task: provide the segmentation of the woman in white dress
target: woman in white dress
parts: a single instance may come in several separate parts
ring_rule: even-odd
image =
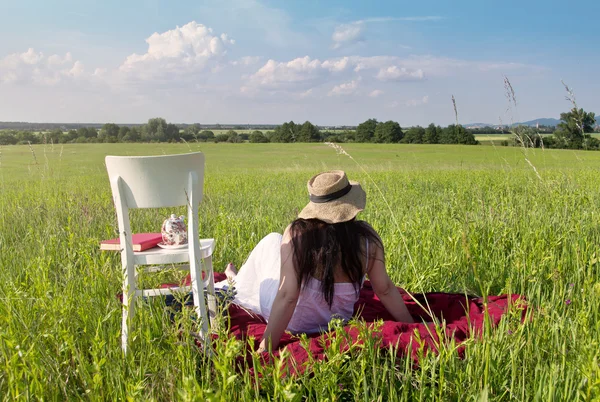
[[[237,292],[234,302],[264,317],[268,323],[259,347],[259,352],[276,349],[283,333],[286,329],[293,333],[312,333],[326,330],[330,320],[335,317],[350,320],[364,280],[367,274],[376,294],[396,321],[413,322],[400,294],[386,272],[383,245],[376,231],[367,222],[355,220],[356,215],[365,208],[366,195],[359,183],[348,180],[344,171],[331,171],[316,175],[308,181],[310,201],[295,220],[288,226],[283,234],[271,233],[260,241],[238,273],[233,265],[228,265],[225,272],[230,279],[234,281]]]

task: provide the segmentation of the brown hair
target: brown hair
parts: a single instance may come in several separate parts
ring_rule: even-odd
[[[290,226],[290,231],[293,248],[293,258],[299,287],[308,283],[312,277],[321,280],[321,288],[322,296],[331,308],[334,295],[335,271],[339,266],[353,284],[358,294],[365,271],[361,257],[364,252],[362,245],[364,239],[384,249],[380,238],[372,227],[364,221],[358,221],[354,219],[344,222],[329,224],[317,219],[304,219],[298,218]]]

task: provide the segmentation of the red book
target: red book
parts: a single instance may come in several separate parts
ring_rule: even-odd
[[[162,233],[139,233],[132,235],[132,241],[133,251],[137,252],[152,248],[162,241]],[[100,246],[101,250],[117,251],[121,251],[120,238],[105,240],[101,241]]]

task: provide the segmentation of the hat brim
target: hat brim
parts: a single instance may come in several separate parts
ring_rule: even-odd
[[[297,217],[304,219],[317,219],[330,224],[344,222],[354,219],[359,212],[364,210],[366,203],[366,194],[358,182],[350,181],[351,189],[347,194],[335,200],[323,203],[319,203],[309,202]]]

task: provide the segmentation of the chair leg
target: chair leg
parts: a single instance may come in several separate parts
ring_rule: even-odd
[[[212,259],[212,255],[211,255],[203,259],[203,265],[204,271],[206,276],[203,282],[207,289],[208,313],[211,327],[215,325],[216,321],[217,308],[216,301],[214,286],[214,277]]]
[[[123,272],[124,276],[123,283],[123,296],[122,302],[123,306],[122,323],[122,335],[121,339],[123,352],[127,354],[128,348],[128,336],[131,324],[131,321],[135,313],[135,305],[136,283],[135,267],[133,266],[124,268]]]
[[[209,328],[208,325],[207,312],[203,292],[204,288],[202,278],[202,270],[200,266],[202,262],[194,261],[190,261],[190,273],[193,298],[195,309],[200,325],[200,335],[203,340],[208,338],[208,332]]]

